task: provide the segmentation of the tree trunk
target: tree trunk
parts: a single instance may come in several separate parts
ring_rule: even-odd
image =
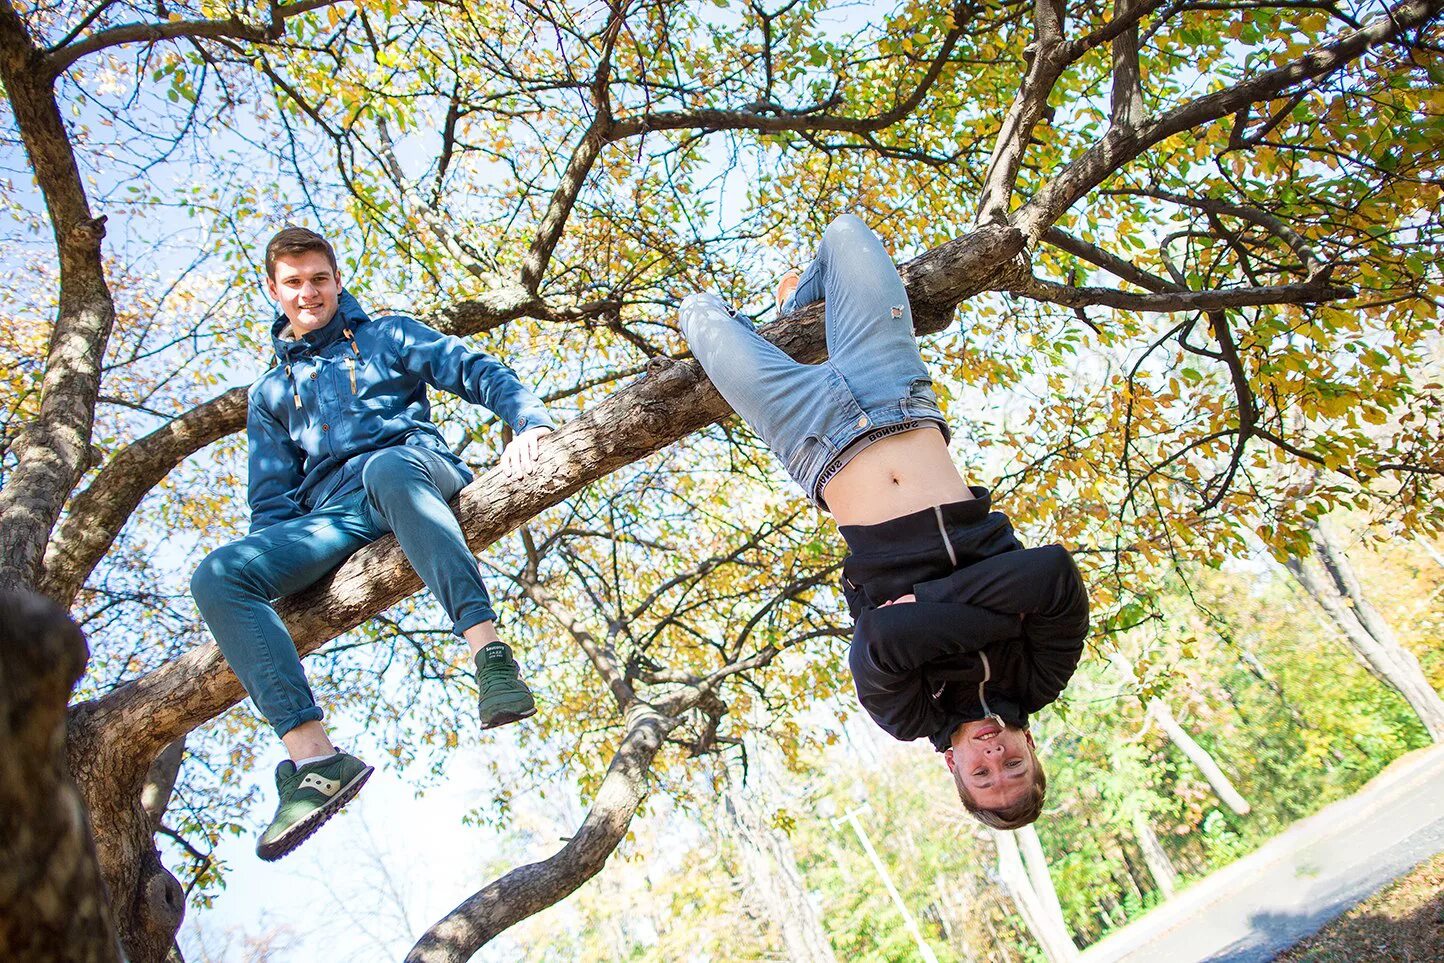
[[[1048,868],[1046,856],[1034,826],[1030,824],[1014,831],[1033,890],[1049,919],[1049,927],[1059,933],[1067,940],[1070,946],[1074,945]]]
[[[1343,635],[1354,654],[1378,680],[1397,691],[1410,705],[1435,743],[1444,741],[1444,701],[1429,682],[1413,653],[1400,643],[1388,623],[1368,602],[1342,548],[1321,523],[1315,522],[1311,528],[1311,557],[1318,569],[1301,559],[1290,559],[1285,565],[1296,581],[1319,606]]]
[[[0,592],[0,960],[60,960],[99,963],[122,959],[91,840],[91,827],[79,792],[66,767],[63,748],[65,707],[72,689],[82,673],[88,653],[82,633],[57,606],[29,592]]]
[[[1230,780],[1206,749],[1197,743],[1176,719],[1170,709],[1159,698],[1149,701],[1148,711],[1160,724],[1170,739],[1201,772],[1219,799],[1238,815],[1247,815],[1251,810],[1251,806],[1235,788]]]
[[[1027,927],[1051,963],[1063,963],[1077,958],[1077,951],[1066,930],[1059,927],[1036,893],[1022,859],[1018,840],[1012,831],[994,830],[993,834],[997,847],[999,876],[1004,887],[1015,904]]]
[[[105,219],[92,216],[72,146],[55,98],[53,79],[14,7],[0,3],[0,75],[54,233],[60,270],[58,307],[47,350],[39,413],[21,429],[11,452],[17,462],[0,494],[0,585],[35,585],[48,537],[70,493],[91,462],[91,433],[105,350],[115,315],[101,256]]]
[[[1172,863],[1145,815],[1140,812],[1134,814],[1133,821],[1134,834],[1147,866],[1165,900],[1172,898],[1176,891],[1177,875]]]

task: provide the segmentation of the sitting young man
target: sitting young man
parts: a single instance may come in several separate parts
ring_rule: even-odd
[[[828,362],[812,366],[795,362],[712,294],[691,295],[682,302],[679,324],[691,348],[724,399],[757,431],[809,497],[833,516],[851,552],[843,568],[843,589],[856,623],[850,661],[860,703],[880,727],[899,740],[928,737],[944,757],[965,807],[986,825],[1011,830],[1035,821],[1042,808],[1047,781],[1027,726],[1028,715],[1056,700],[1077,667],[1088,625],[1087,592],[1070,554],[1058,545],[1024,550],[1005,515],[990,511],[990,491],[965,485],[947,450],[948,433],[917,346],[906,290],[883,245],[858,217],[844,214],[828,226],[814,262],[799,276],[789,271],[776,292],[781,313],[824,299]]]
[[[370,318],[342,287],[334,251],[323,236],[291,226],[273,236],[266,249],[266,288],[281,308],[271,324],[277,364],[251,386],[248,409],[250,533],[208,555],[191,579],[192,595],[227,661],[290,753],[276,771],[280,807],[256,847],[262,860],[275,860],[290,852],[357,793],[373,769],[331,744],[292,639],[270,603],[316,582],[366,544],[392,531],[420,577],[439,600],[475,659],[483,729],[532,716],[536,706],[508,646],[498,638],[488,593],[448,501],[474,477],[430,421],[429,384],[497,412],[517,434],[500,459],[509,476],[527,472],[535,463],[539,438],[555,427],[541,401],[504,364],[404,315]]]

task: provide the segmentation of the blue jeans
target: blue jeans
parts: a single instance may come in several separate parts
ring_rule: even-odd
[[[467,481],[461,472],[436,451],[403,445],[381,451],[367,462],[362,473],[362,489],[339,497],[302,517],[280,522],[209,553],[192,577],[191,590],[198,607],[226,659],[261,713],[280,735],[323,715],[309,688],[295,644],[270,602],[312,585],[363,546],[393,531],[407,557],[453,621],[456,634],[495,617],[478,568],[448,503]]]
[[[882,243],[860,218],[849,214],[838,217],[826,229],[814,261],[807,267],[784,312],[824,299],[828,361],[814,365],[800,364],[757,332],[752,322],[709,293],[689,295],[681,304],[680,327],[698,361],[727,402],[763,439],[807,496],[823,508],[819,483],[844,453],[857,454],[852,442],[873,435],[932,423],[949,434],[914,336],[912,315],[904,285]]]

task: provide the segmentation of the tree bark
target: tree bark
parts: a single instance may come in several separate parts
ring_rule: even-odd
[[[1247,815],[1251,810],[1251,806],[1235,788],[1228,777],[1206,749],[1199,745],[1177,720],[1169,708],[1159,698],[1149,701],[1148,711],[1160,724],[1170,739],[1201,772],[1219,799],[1238,815]]]
[[[1311,525],[1311,565],[1304,559],[1290,559],[1285,565],[1296,581],[1324,612],[1343,635],[1352,652],[1378,680],[1398,692],[1415,712],[1435,743],[1444,741],[1444,701],[1430,683],[1414,654],[1401,644],[1388,623],[1369,603],[1342,548],[1320,522]]]
[[[85,807],[63,758],[65,707],[75,682],[81,677],[88,654],[83,634],[57,606],[29,592],[0,591],[0,960],[60,960],[99,963],[122,959],[108,910]]]

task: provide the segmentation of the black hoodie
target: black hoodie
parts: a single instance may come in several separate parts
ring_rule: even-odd
[[[899,740],[929,737],[939,752],[949,748],[952,733],[961,723],[994,715],[1015,726],[1026,726],[1028,715],[1057,699],[1071,677],[1080,658],[1088,626],[1088,594],[1070,554],[1058,544],[1024,550],[1005,514],[990,511],[990,491],[973,486],[974,499],[935,507],[873,525],[839,527],[851,552],[843,567],[843,588],[856,623],[849,661],[860,702],[880,727]],[[882,606],[906,594],[915,594],[917,602]]]

